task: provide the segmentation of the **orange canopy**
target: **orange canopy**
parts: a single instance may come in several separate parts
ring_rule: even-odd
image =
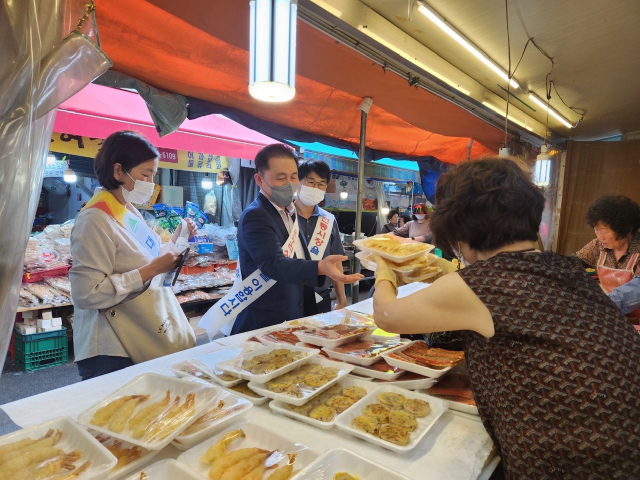
[[[378,65],[302,21],[298,20],[296,97],[286,104],[268,104],[254,100],[248,93],[248,48],[249,2],[237,0],[190,0],[179,2],[172,0],[96,0],[96,12],[102,47],[114,63],[114,69],[163,89],[233,108],[270,122],[357,145],[359,141],[360,113],[356,108],[363,97],[372,97],[374,104],[369,113],[367,128],[367,147],[378,151],[399,153],[408,156],[433,156],[447,163],[459,163],[467,158],[471,143],[471,159],[494,153],[503,140],[502,132],[459,107],[424,90],[410,87],[406,80],[393,73],[387,73]]]

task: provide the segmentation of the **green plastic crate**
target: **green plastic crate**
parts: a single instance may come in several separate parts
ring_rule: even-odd
[[[25,371],[31,372],[57,365],[67,364],[68,358],[68,343],[65,326],[61,330],[24,335],[19,330],[15,330],[14,339],[16,361],[21,368]]]

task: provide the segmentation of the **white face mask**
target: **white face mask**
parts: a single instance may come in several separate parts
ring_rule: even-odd
[[[139,205],[144,203],[148,201],[151,197],[154,191],[155,185],[153,182],[148,182],[139,180],[135,180],[130,176],[128,172],[124,172],[134,181],[134,187],[132,191],[129,191],[122,186],[122,193],[125,200],[130,203],[134,203]]]
[[[465,266],[465,267],[470,265],[470,264],[463,256],[460,249],[460,244],[458,241],[458,249],[452,248],[454,254],[460,263],[461,264]]]
[[[313,188],[305,185],[300,185],[300,190],[298,194],[298,198],[307,206],[315,206],[323,200],[325,195],[325,191],[317,188]]]
[[[426,216],[427,215],[421,214],[415,214],[416,219],[419,220],[423,220]]]

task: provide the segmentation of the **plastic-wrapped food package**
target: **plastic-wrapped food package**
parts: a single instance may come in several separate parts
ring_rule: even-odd
[[[23,285],[20,290],[19,305],[25,307],[32,307],[40,305],[40,301],[38,297],[28,290]]]
[[[41,300],[42,304],[60,305],[72,302],[71,299],[61,292],[44,283],[33,283],[31,284],[25,284],[24,287],[30,292]]]
[[[71,295],[71,290],[70,281],[68,277],[53,277],[45,279],[45,283],[59,291],[67,295]]]
[[[215,215],[217,210],[217,200],[214,191],[212,190],[205,196],[205,200],[203,208],[204,213],[212,215]]]
[[[212,243],[217,246],[226,247],[226,243],[228,239],[232,239],[237,237],[237,227],[229,227],[227,228],[218,228],[212,231],[211,235],[212,237]]]
[[[54,241],[56,247],[56,251],[60,254],[60,261],[68,263],[72,263],[72,257],[70,249],[70,238],[61,237]]]

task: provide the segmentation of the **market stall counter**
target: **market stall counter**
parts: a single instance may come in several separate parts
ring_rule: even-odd
[[[492,442],[478,417],[451,410],[444,411],[419,442],[416,447],[405,453],[401,454],[364,441],[336,428],[321,430],[288,417],[274,414],[267,404],[250,408],[242,420],[244,429],[249,425],[254,425],[265,431],[284,437],[291,442],[306,446],[316,457],[332,449],[340,448],[353,452],[369,461],[411,478],[424,478],[426,472],[431,479],[462,480],[488,479],[499,460],[494,454]],[[35,426],[59,417],[70,417],[75,420],[85,411],[129,382],[144,374],[156,373],[173,377],[170,367],[184,361],[233,346],[241,347],[247,343],[247,339],[274,329],[270,327],[245,334],[229,337],[204,345],[136,365],[110,374],[0,406],[13,422],[23,428]],[[163,459],[177,459],[182,453],[171,444],[140,465],[141,468]],[[366,305],[353,305],[353,310],[366,309]]]

